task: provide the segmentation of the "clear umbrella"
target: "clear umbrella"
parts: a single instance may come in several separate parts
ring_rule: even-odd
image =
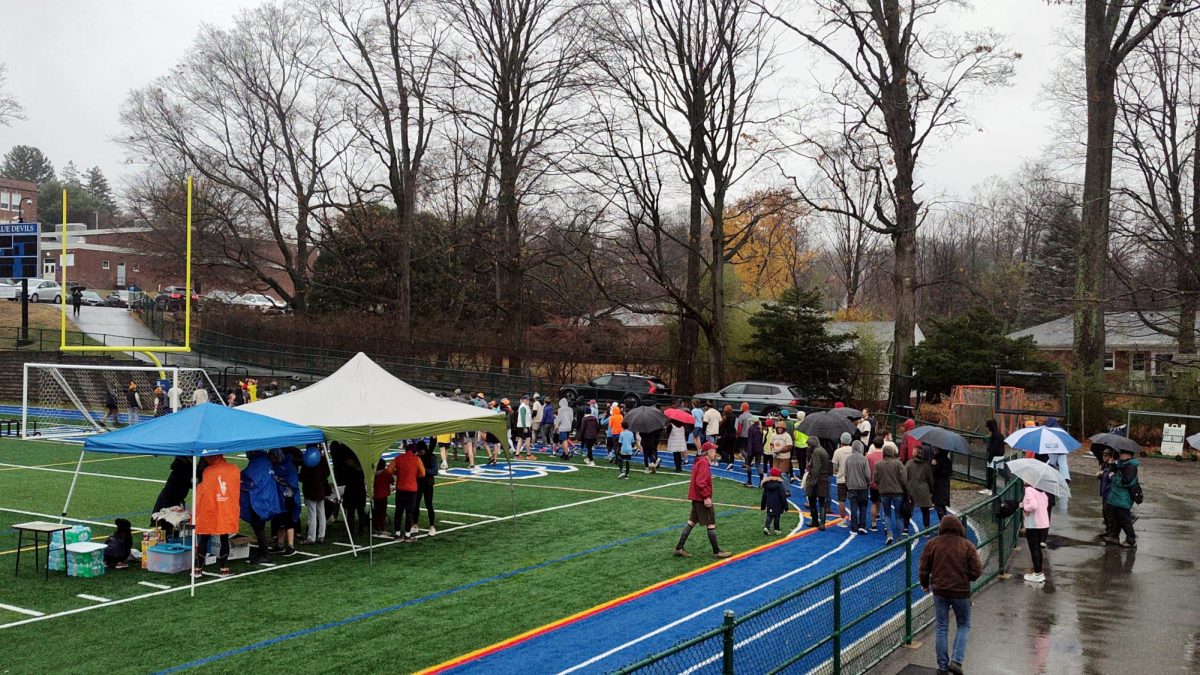
[[[1057,469],[1036,459],[1022,459],[1009,460],[1006,466],[1012,474],[1019,478],[1028,485],[1048,494],[1053,494],[1063,499],[1070,498],[1070,488]]]

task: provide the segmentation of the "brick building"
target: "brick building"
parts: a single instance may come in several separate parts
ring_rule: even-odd
[[[37,211],[38,185],[34,182],[5,178],[0,178],[0,223],[37,222]]]
[[[132,286],[151,292],[170,286],[183,286],[185,282],[184,246],[160,241],[161,237],[148,226],[132,226],[92,229],[81,223],[67,224],[67,280],[101,291],[123,289]],[[198,260],[193,258],[193,288],[202,294],[212,290],[223,290],[235,292],[263,292],[265,284],[253,274],[224,265]],[[42,278],[58,279],[58,261],[61,256],[60,226],[48,226],[41,236]],[[269,262],[279,255],[270,256],[272,244],[264,242],[259,257],[266,261],[263,266],[269,276],[286,291],[291,291],[290,278],[281,268]]]

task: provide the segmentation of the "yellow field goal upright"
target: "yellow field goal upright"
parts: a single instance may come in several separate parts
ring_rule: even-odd
[[[62,250],[58,267],[60,271],[61,303],[60,351],[64,352],[137,353],[145,354],[159,369],[163,366],[155,354],[162,353],[186,353],[191,351],[190,340],[192,281],[192,196],[193,186],[192,177],[188,176],[186,184],[185,282],[184,307],[185,336],[184,344],[155,346],[67,345],[67,282],[68,234],[67,229],[68,197],[66,188],[62,194],[62,228],[60,235]]]

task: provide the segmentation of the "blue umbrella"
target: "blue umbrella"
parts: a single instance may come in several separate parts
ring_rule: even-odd
[[[1005,443],[1015,449],[1023,451],[1046,455],[1057,454],[1067,454],[1081,447],[1081,443],[1072,437],[1061,427],[1035,426],[1020,429],[1005,438]]]
[[[937,448],[964,454],[969,454],[968,444],[965,438],[957,433],[940,427],[925,425],[913,429],[907,435]]]

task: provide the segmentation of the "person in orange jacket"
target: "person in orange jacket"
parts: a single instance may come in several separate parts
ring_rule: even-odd
[[[228,462],[224,456],[218,455],[203,459],[207,466],[203,474],[203,480],[197,485],[195,500],[196,512],[194,520],[195,532],[199,537],[193,574],[197,578],[201,577],[211,537],[216,534],[220,539],[218,558],[221,576],[227,576],[232,573],[228,565],[228,557],[230,552],[229,537],[239,531],[241,473],[238,467]]]
[[[611,407],[608,422],[608,429],[609,431],[607,440],[610,459],[611,462],[615,455],[620,435],[624,429],[623,424],[623,413],[618,403],[614,402]]]
[[[418,479],[425,476],[424,466],[417,454],[415,444],[408,444],[404,452],[396,456],[388,470],[396,477],[396,498],[395,523],[404,525],[395,532],[395,536],[405,542],[415,541],[412,530],[416,521],[418,502]],[[403,513],[403,521],[400,520]]]

